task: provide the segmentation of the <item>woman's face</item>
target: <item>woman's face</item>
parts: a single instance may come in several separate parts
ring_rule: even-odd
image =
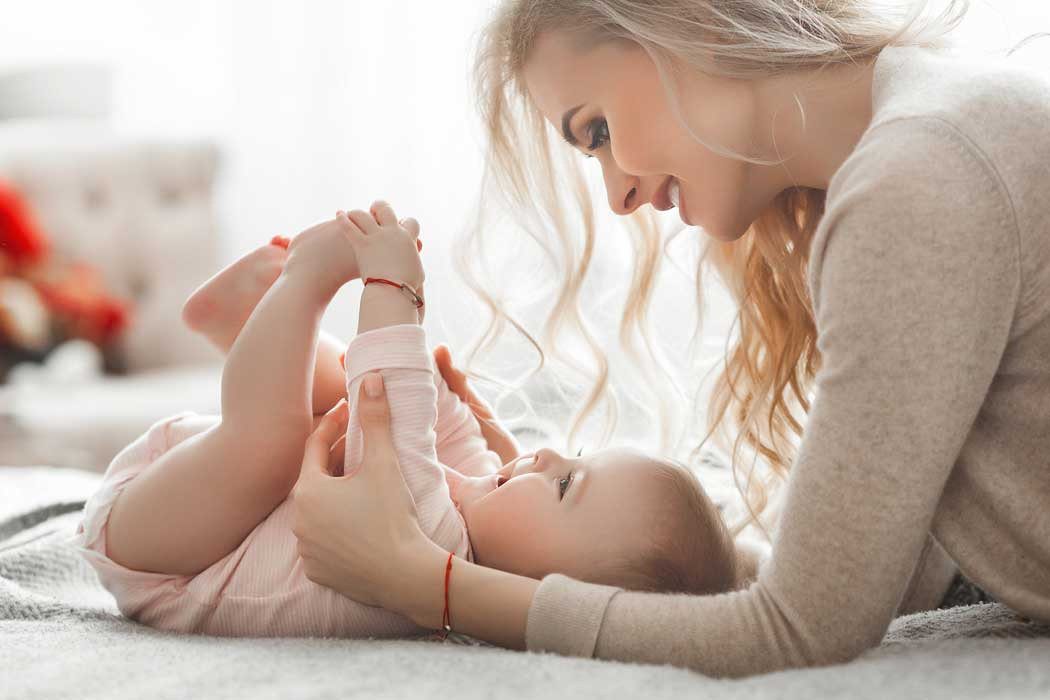
[[[731,241],[741,237],[781,188],[767,169],[716,155],[695,140],[674,115],[664,87],[649,55],[635,44],[616,42],[581,50],[566,33],[552,32],[540,36],[523,71],[528,91],[543,115],[571,145],[600,162],[610,206],[615,213],[625,215],[648,203],[660,210],[671,209],[670,185],[678,183],[679,213],[685,224],[699,226],[718,240]],[[697,136],[710,143],[750,155],[758,154],[752,135],[756,130],[758,98],[754,83],[716,78],[691,71],[680,76],[676,88],[682,109]]]

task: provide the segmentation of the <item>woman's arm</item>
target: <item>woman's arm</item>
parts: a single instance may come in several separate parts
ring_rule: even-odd
[[[449,599],[451,627],[455,631],[511,649],[525,650],[525,633],[528,611],[535,591],[540,581],[489,568],[456,558],[450,576]],[[422,542],[403,560],[407,570],[417,573],[400,578],[404,586],[384,599],[383,607],[399,611],[422,627],[441,629],[444,606],[444,573],[449,553],[428,541]]]
[[[881,641],[913,578],[946,485],[978,416],[1008,341],[1020,289],[1017,232],[996,177],[960,136],[938,120],[895,121],[877,127],[835,179],[836,194],[812,243],[809,269],[822,363],[804,437],[791,474],[772,556],[748,590],[698,597],[618,592],[588,625],[566,616],[591,595],[593,587],[559,576],[547,577],[536,591],[527,624],[527,648],[626,660],[684,665],[714,676],[739,676],[790,667],[845,662]]]

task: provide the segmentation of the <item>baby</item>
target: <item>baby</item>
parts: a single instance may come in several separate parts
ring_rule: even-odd
[[[393,442],[424,533],[437,544],[469,561],[535,578],[557,571],[582,580],[640,590],[712,593],[739,588],[746,576],[719,513],[690,472],[678,464],[628,450],[604,450],[570,459],[546,448],[503,464],[487,447],[475,417],[436,370],[427,347],[416,297],[423,287],[415,222],[399,222],[388,204],[377,202],[371,212],[342,213],[288,240],[277,238],[218,273],[191,296],[183,309],[183,321],[227,353],[222,377],[220,417],[183,412],[157,422],[115,457],[86,507],[74,540],[127,617],[160,629],[229,636],[396,637],[426,632],[407,619],[382,609],[360,604],[306,578],[292,529],[289,495],[297,479],[306,438],[324,413],[346,396],[351,405],[343,455],[333,450],[332,461],[349,469],[360,462],[362,447],[355,406],[361,382],[372,371],[382,374],[390,406]],[[367,281],[361,300],[358,334],[343,354],[343,345],[319,329],[324,310],[342,284],[359,277]]]

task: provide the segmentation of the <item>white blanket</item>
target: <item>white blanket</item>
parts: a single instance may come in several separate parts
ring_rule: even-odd
[[[907,696],[924,698],[1050,698],[1050,625],[1023,622],[1002,604],[982,604],[916,614],[895,619],[881,646],[844,665],[780,672],[729,682],[666,666],[647,666],[508,651],[487,646],[419,641],[371,641],[312,638],[237,639],[173,634],[148,628],[121,617],[111,596],[99,585],[92,569],[61,539],[75,530],[81,504],[96,486],[99,474],[43,467],[0,467],[0,698],[149,698],[428,697],[469,698],[477,697],[810,698],[841,696],[853,699]]]

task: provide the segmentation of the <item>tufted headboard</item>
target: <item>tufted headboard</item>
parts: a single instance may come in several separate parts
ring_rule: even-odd
[[[219,160],[219,150],[209,142],[165,142],[126,139],[92,130],[55,127],[13,128],[0,125],[0,176],[13,184],[27,199],[57,254],[92,263],[100,270],[112,292],[133,302],[133,320],[118,347],[121,363],[131,372],[176,365],[211,363],[221,358],[217,351],[183,326],[179,315],[186,296],[218,269],[221,252],[216,234],[213,192]]]

